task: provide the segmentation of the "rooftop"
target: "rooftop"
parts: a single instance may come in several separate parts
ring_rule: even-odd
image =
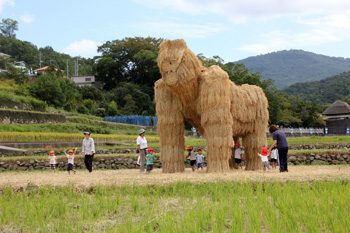
[[[337,100],[325,110],[322,114],[325,115],[339,115],[350,114],[350,105],[345,102],[341,101],[342,100]]]

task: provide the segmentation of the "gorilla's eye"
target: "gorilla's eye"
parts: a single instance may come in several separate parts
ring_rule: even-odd
[[[169,62],[171,66],[172,63],[173,62]]]

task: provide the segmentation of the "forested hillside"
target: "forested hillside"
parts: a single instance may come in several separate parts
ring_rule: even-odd
[[[282,89],[291,85],[299,82],[314,81],[319,80],[350,70],[350,58],[346,59],[337,57],[331,57],[317,54],[300,50],[291,50],[287,51],[281,51],[247,58],[236,62],[237,63],[243,63],[247,68],[252,69],[252,72],[260,72],[264,78],[270,78],[274,80],[278,88]]]
[[[62,53],[56,52],[52,47],[48,46],[40,48],[30,42],[20,40],[14,37],[8,37],[0,34],[0,52],[11,55],[10,61],[25,61],[27,68],[35,69],[40,68],[40,56],[41,58],[41,67],[47,66],[51,64],[60,69],[64,71],[65,75],[67,72],[67,61],[68,65],[69,76],[73,76],[75,71],[74,69],[75,65],[74,62],[79,58],[79,75],[85,75],[93,73],[92,68],[93,63],[94,65],[94,60],[80,57],[71,57],[70,55]]]
[[[339,99],[340,100],[348,101],[350,98],[350,71],[349,71],[318,81],[298,83],[294,84],[289,87],[285,88],[283,91],[291,95],[297,95],[304,100],[313,101],[319,104],[330,104]]]

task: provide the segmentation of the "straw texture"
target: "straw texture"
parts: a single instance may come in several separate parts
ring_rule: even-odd
[[[184,158],[184,119],[191,124],[206,138],[208,163],[207,172],[227,172],[234,164],[233,153],[234,155],[233,145],[241,136],[245,150],[246,166],[247,170],[261,169],[261,161],[257,154],[262,146],[266,146],[266,128],[268,124],[268,102],[262,89],[256,86],[248,85],[237,86],[229,79],[228,74],[218,66],[212,66],[208,68],[203,67],[200,61],[188,48],[184,40],[180,39],[172,41],[168,40],[161,42],[158,63],[162,77],[155,85],[155,94],[156,110],[158,118],[158,132],[161,144],[161,158],[163,166],[163,172],[184,172],[183,162]]]

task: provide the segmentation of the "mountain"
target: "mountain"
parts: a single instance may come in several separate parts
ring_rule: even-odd
[[[252,72],[260,72],[265,79],[270,78],[274,80],[278,88],[282,89],[295,83],[302,82],[319,80],[350,70],[350,58],[330,57],[300,50],[283,50],[285,51],[274,52],[263,55],[256,56],[237,61],[234,63],[243,63],[247,68],[252,69]]]
[[[324,79],[318,81],[298,83],[292,85],[282,90],[285,92],[292,95],[297,95],[303,99],[303,100],[307,100],[315,102],[319,104],[330,104],[339,99],[342,100],[350,96],[350,71],[349,71]]]

